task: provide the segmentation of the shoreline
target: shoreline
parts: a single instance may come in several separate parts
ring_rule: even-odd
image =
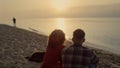
[[[116,55],[120,55],[120,52],[119,51],[116,51],[109,48],[106,48],[106,47],[104,48],[104,47],[102,47],[101,45],[98,45],[93,43],[85,42],[85,47],[87,45],[87,46],[95,49],[102,50],[109,53],[116,54]],[[89,45],[89,46],[88,45]]]

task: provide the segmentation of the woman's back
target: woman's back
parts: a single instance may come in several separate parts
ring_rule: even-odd
[[[62,60],[61,56],[61,52],[63,48],[63,46],[59,45],[59,46],[54,47],[56,48],[47,48],[47,49],[43,62],[42,68],[62,68],[62,64],[61,61],[62,63],[61,59]]]

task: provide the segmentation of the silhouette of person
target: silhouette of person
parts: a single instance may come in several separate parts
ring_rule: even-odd
[[[70,46],[66,48],[66,47],[63,49],[62,54],[62,58],[63,68],[96,68],[97,67],[96,64],[98,63],[99,59],[98,58],[93,51],[83,46],[83,44],[85,41],[85,32],[81,29],[76,29],[73,33],[73,39],[72,37],[73,44]]]
[[[16,19],[17,18],[13,17],[13,22],[15,28],[16,26]]]
[[[61,58],[62,49],[64,48],[63,44],[65,40],[65,35],[63,31],[58,29],[59,30],[55,30],[49,35],[48,44],[45,55],[43,60],[43,64],[42,64],[41,68],[62,68],[62,56]]]

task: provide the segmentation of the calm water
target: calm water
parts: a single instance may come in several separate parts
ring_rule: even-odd
[[[18,20],[17,18],[17,26],[22,28],[34,31],[38,33],[40,33],[48,35],[55,29],[61,29],[66,33],[66,37],[70,39],[72,37],[72,33],[75,29],[79,28],[83,29],[86,33],[86,41],[90,43],[94,44],[96,45],[89,45],[91,46],[104,49],[107,50],[112,51],[116,53],[119,53],[120,55],[119,51],[120,53],[120,18],[107,18],[97,19],[93,18],[89,19],[75,18],[53,18],[51,19],[34,19]],[[7,24],[12,25],[12,21],[9,21],[4,24]]]

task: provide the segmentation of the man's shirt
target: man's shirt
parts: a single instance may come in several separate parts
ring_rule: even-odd
[[[73,45],[63,50],[62,56],[63,68],[89,68],[91,64],[94,64],[98,62],[98,58],[96,56],[93,52],[93,51],[85,47],[78,45]]]

